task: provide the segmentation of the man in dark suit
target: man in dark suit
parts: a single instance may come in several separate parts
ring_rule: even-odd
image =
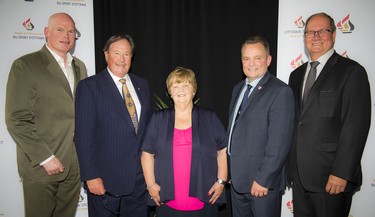
[[[146,217],[148,213],[146,202],[147,197],[145,184],[140,161],[140,144],[151,115],[151,108],[149,87],[147,81],[128,72],[130,68],[134,49],[133,39],[128,35],[119,35],[110,37],[103,50],[108,67],[101,72],[80,82],[77,88],[76,105],[76,124],[75,139],[79,161],[82,180],[88,192],[89,216],[116,216],[120,215],[130,217]]]
[[[246,79],[237,84],[234,88],[230,105],[229,122],[229,135],[228,152],[230,160],[230,171],[232,188],[231,193],[233,217],[276,217],[281,215],[281,198],[286,185],[286,177],[284,165],[292,142],[292,138],[294,111],[293,93],[287,85],[269,73],[267,68],[271,62],[271,59],[268,42],[260,36],[255,36],[246,40],[242,46],[241,52],[242,66]]]
[[[292,72],[289,80],[289,84],[293,90],[296,104],[295,128],[294,139],[288,163],[290,181],[293,187],[294,215],[298,217],[347,217],[350,210],[353,193],[361,184],[362,176],[360,162],[370,126],[371,114],[371,103],[369,83],[365,69],[356,62],[338,55],[333,49],[336,35],[335,21],[328,15],[324,13],[317,13],[307,19],[305,30],[305,44],[310,56],[309,61]],[[309,74],[316,74],[310,83]]]
[[[17,156],[18,170],[22,180],[25,210],[25,216],[36,217],[47,217],[56,216],[73,217],[76,212],[81,184],[80,180],[77,156],[73,140],[74,128],[74,94],[77,83],[87,76],[86,68],[83,62],[68,52],[74,47],[76,36],[75,23],[69,15],[64,13],[56,13],[49,18],[48,25],[44,30],[47,43],[38,51],[21,57],[14,61],[8,79],[6,97],[6,123],[9,131],[17,145]]]

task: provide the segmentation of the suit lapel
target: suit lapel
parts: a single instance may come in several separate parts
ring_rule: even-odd
[[[111,98],[114,103],[116,108],[122,116],[128,123],[133,129],[134,127],[132,122],[124,100],[121,95],[117,87],[109,73],[111,73],[106,69],[102,72],[103,76],[103,86],[104,84],[103,90],[107,91],[107,95]],[[134,132],[135,134],[135,130],[134,128]]]
[[[229,123],[229,128],[232,122],[233,118],[235,118],[234,110],[236,106],[238,99],[239,101],[239,96],[245,84],[245,81],[243,81],[236,85],[233,91],[233,96],[236,96],[232,98],[229,111],[229,118],[230,116]]]
[[[311,104],[319,95],[321,89],[327,78],[332,70],[334,64],[337,60],[337,55],[339,54],[334,53],[329,59],[322,70],[320,74],[313,85],[307,98],[304,107],[303,105],[302,115],[303,117],[303,115],[308,108],[309,108]]]
[[[75,94],[76,88],[78,84],[79,80],[80,82],[81,74],[80,69],[75,63],[74,57],[72,61],[72,65],[74,76],[74,96]]]
[[[270,75],[268,71],[264,76],[254,88],[252,92],[249,97],[249,102],[246,107],[242,108],[241,107],[241,112],[244,113],[245,113],[248,108],[258,99],[262,92],[266,87],[266,83],[268,82]],[[238,117],[241,118],[241,117],[242,116]]]
[[[72,95],[70,87],[67,79],[56,60],[54,58],[47,48],[46,45],[44,45],[41,51],[43,55],[46,59],[47,65],[46,69],[47,68],[53,78],[57,80],[57,84],[62,85],[63,88],[71,97],[73,100],[73,95]]]

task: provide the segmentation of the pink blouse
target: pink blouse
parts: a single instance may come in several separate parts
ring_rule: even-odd
[[[192,127],[183,130],[175,129],[174,128],[173,148],[173,160],[174,180],[174,184],[175,198],[167,203],[166,204],[170,207],[177,210],[188,211],[192,211],[202,209],[204,206],[204,202],[200,201],[198,198],[189,196],[190,176],[192,153]]]

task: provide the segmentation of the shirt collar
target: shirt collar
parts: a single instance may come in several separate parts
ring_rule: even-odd
[[[48,44],[46,44],[47,49],[49,50],[52,55],[58,63],[64,63],[64,59],[58,55],[58,54],[48,47]],[[68,51],[67,56],[67,65],[71,65],[73,58],[72,56]]]
[[[334,53],[334,49],[332,48],[323,55],[316,60],[317,61],[319,61],[319,65],[322,66],[324,66],[328,60],[333,54]],[[312,61],[310,56],[309,61],[310,64]]]
[[[113,74],[111,70],[107,67],[107,69],[109,73],[112,78],[116,83],[119,82],[120,79],[125,79],[126,81],[130,81],[130,77],[127,73],[124,77],[119,77]]]

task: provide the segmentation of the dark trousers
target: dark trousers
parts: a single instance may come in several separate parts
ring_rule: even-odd
[[[47,182],[33,181],[26,178],[22,178],[24,196],[25,212],[25,217],[74,217],[76,213],[79,197],[81,187],[81,183],[78,165],[77,158],[74,158],[70,168],[65,168],[64,172],[68,172],[67,177],[61,181]]]
[[[282,191],[268,191],[267,196],[259,197],[253,197],[250,193],[250,188],[248,193],[244,193],[244,194],[236,192],[232,185],[231,191],[232,209],[232,216],[235,217],[281,217],[281,203]]]
[[[213,205],[205,203],[203,209],[194,211],[181,211],[171,208],[165,204],[162,204],[160,207],[156,207],[156,217],[218,217],[218,206],[217,204],[213,204]]]
[[[310,192],[304,189],[299,176],[298,170],[295,170],[293,177],[293,203],[294,217],[348,217],[350,210],[352,200],[353,192],[347,192],[341,193],[337,195],[331,195],[325,192],[321,193],[314,192]]]
[[[108,191],[104,196],[99,196],[92,194],[88,191],[88,208],[90,217],[113,217],[117,216],[126,217],[148,217],[147,197],[146,188],[144,181],[144,177],[140,171],[137,176],[137,180],[134,191],[129,195],[125,195],[117,196]]]

